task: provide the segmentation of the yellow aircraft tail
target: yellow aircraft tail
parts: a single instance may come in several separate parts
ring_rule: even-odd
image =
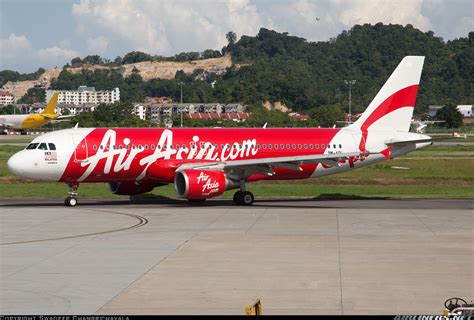
[[[54,92],[50,100],[44,110],[41,114],[54,114],[54,110],[57,104],[58,98],[58,92]]]

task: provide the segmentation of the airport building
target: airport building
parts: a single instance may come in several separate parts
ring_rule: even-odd
[[[150,103],[139,103],[134,105],[134,112],[141,120],[149,120],[157,122],[163,121],[166,122],[171,120],[173,116],[178,116],[182,113],[185,117],[187,114],[189,118],[196,119],[223,118],[229,118],[224,115],[227,114],[242,114],[245,110],[245,106],[237,103],[230,104],[210,103]],[[247,119],[243,114],[241,119]],[[236,119],[240,119],[237,115]]]
[[[13,96],[10,92],[6,91],[0,91],[0,105],[8,105],[13,104],[14,97]]]
[[[109,91],[105,90],[101,90],[97,91],[94,87],[79,86],[77,90],[46,90],[46,101],[50,100],[53,93],[56,91],[59,93],[58,98],[58,104],[80,105],[83,104],[97,104],[106,103],[106,104],[118,102],[120,101],[120,91],[118,87],[114,89]]]
[[[473,115],[472,111],[473,105],[458,105],[457,108],[458,111],[462,114],[464,118],[473,117]]]

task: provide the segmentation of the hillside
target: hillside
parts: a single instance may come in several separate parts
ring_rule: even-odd
[[[239,102],[256,106],[268,102],[272,103],[279,102],[298,112],[307,112],[325,105],[334,106],[347,111],[348,99],[348,88],[344,80],[353,79],[357,81],[352,90],[353,113],[363,111],[399,62],[405,55],[422,55],[426,56],[415,113],[425,112],[430,104],[472,104],[474,100],[474,32],[470,32],[466,37],[446,42],[431,32],[423,32],[408,25],[384,25],[380,23],[375,25],[358,25],[325,42],[309,42],[302,38],[262,28],[255,37],[244,36],[237,42],[224,48],[222,57],[183,62],[169,61],[156,62],[150,55],[138,52],[154,61],[144,61],[112,67],[99,65],[85,65],[65,68],[58,75],[50,71],[51,87],[57,89],[74,89],[81,85],[94,86],[98,89],[110,89],[116,86],[120,88],[123,102],[141,101],[147,96],[168,96],[179,102],[180,95],[180,82],[183,82],[183,98],[185,102],[220,102],[224,103]]]
[[[96,70],[111,70],[116,69],[125,77],[131,76],[134,67],[138,70],[140,75],[145,82],[154,79],[173,79],[177,71],[182,71],[186,74],[191,74],[196,70],[203,70],[210,73],[223,74],[226,72],[226,68],[232,67],[232,59],[229,52],[221,57],[182,62],[166,61],[146,61],[128,64],[116,67],[98,64],[84,64],[78,67],[65,67],[64,69],[73,74],[80,74],[83,72],[93,72]],[[29,89],[41,84],[49,88],[51,81],[56,80],[60,74],[61,69],[47,69],[34,80],[14,81],[7,81],[2,88],[12,93],[17,97],[21,97],[25,95]]]
[[[145,61],[129,64],[125,64],[118,68],[123,76],[127,77],[131,75],[134,68],[138,70],[140,75],[145,82],[153,79],[173,79],[177,71],[182,71],[186,74],[191,74],[196,70],[201,69],[208,72],[218,74],[223,74],[226,72],[226,68],[230,68],[232,65],[232,59],[230,54],[226,54],[221,57],[183,62],[165,61]],[[83,70],[92,71],[99,69],[112,69],[113,67],[98,65],[84,65],[80,67],[72,67],[66,68],[70,73],[77,74],[83,72]]]

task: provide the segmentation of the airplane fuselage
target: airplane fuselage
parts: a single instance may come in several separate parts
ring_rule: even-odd
[[[301,165],[297,168],[276,167],[271,174],[255,174],[246,176],[246,181],[277,179],[300,179],[322,176],[342,172],[385,160],[387,156],[379,152],[386,149],[383,141],[378,141],[375,134],[367,139],[365,150],[360,150],[360,141],[364,138],[360,132],[342,129],[227,129],[223,128],[205,129],[186,128],[180,129],[142,128],[79,128],[56,131],[37,138],[31,143],[46,144],[46,149],[23,150],[12,157],[9,163],[22,163],[22,170],[14,171],[18,175],[37,180],[68,182],[111,182],[151,180],[168,183],[173,182],[176,169],[183,165],[193,163],[214,163],[250,159],[290,157],[319,154],[345,154],[353,152],[368,151],[367,155],[354,156],[334,164],[321,162]],[[414,149],[391,149],[390,157],[396,157]],[[55,151],[48,148],[51,143],[55,145]],[[404,137],[417,134],[403,133]],[[415,145],[421,148],[427,143]]]

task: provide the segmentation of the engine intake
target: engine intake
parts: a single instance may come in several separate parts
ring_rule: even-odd
[[[221,195],[224,191],[235,187],[235,183],[227,179],[224,172],[220,171],[206,170],[199,170],[191,169],[189,170],[184,170],[176,173],[174,180],[175,188],[178,196],[183,198],[192,199],[203,199],[215,197]]]

